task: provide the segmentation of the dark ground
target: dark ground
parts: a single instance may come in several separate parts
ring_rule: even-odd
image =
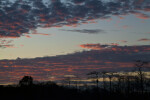
[[[20,87],[20,86],[15,87],[9,86],[5,87],[1,86],[0,89],[0,96],[5,100],[11,100],[9,99],[18,100],[107,100],[111,99],[116,100],[150,100],[150,93],[143,93],[145,94],[139,93],[129,93],[129,94],[118,92],[114,92],[110,93],[110,92],[99,88],[95,88],[82,90],[74,88],[71,88],[60,86],[54,84],[52,85],[42,85],[24,86]]]

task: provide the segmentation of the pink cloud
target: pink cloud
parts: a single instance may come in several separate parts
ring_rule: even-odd
[[[149,52],[150,50],[150,46],[121,46],[113,44],[83,44],[79,46],[86,49],[97,50],[109,51],[122,52],[126,52],[130,53],[135,52],[135,53],[140,52]]]
[[[137,18],[142,19],[149,19],[150,17],[150,16],[147,15],[142,13],[134,13]]]
[[[88,72],[97,71],[116,71],[132,70],[134,66],[134,60],[139,59],[148,59],[150,58],[149,53],[137,53],[140,52],[150,52],[150,45],[144,46],[146,45],[136,46],[114,46],[110,45],[94,44],[84,44],[88,46],[88,48],[96,46],[98,49],[100,45],[101,48],[106,48],[108,49],[100,50],[95,50],[93,49],[89,51],[85,51],[71,54],[58,56],[54,57],[45,57],[29,59],[25,59],[7,60],[0,60],[0,73],[1,79],[3,79],[7,78],[8,79],[0,82],[4,82],[13,82],[17,82],[25,75],[29,75],[33,77],[34,79],[39,81],[44,80],[49,80],[49,73],[47,72],[50,72],[50,76],[54,78],[54,80],[62,80],[64,75],[72,75],[79,76],[81,79],[87,77],[86,75]],[[7,70],[5,69],[10,69],[9,68],[14,70]],[[9,76],[9,77],[6,76],[10,75]]]
[[[20,37],[12,36],[4,36],[0,35],[0,38],[8,38],[15,39]]]
[[[20,47],[23,47],[25,45],[21,44]]]
[[[127,25],[123,25],[125,26],[121,26],[125,29],[129,28],[129,26]]]
[[[110,18],[106,20],[108,21],[106,22],[111,22],[112,20],[112,18]]]
[[[146,41],[144,42],[150,41],[150,39],[144,38],[137,40],[140,41]]]
[[[18,48],[13,46],[13,45],[4,45],[4,47],[9,48]]]
[[[149,12],[150,10],[150,8],[144,8],[144,12],[145,11]]]
[[[124,17],[117,15],[118,18],[122,20],[123,18],[124,20]]]
[[[12,40],[8,40],[0,39],[0,48],[15,48],[17,47],[13,47],[15,46],[9,43],[12,43],[14,41]]]
[[[103,46],[100,44],[84,44],[80,45],[80,47],[84,48],[97,50],[101,50],[105,48],[105,46]]]
[[[49,36],[51,34],[39,33],[35,30],[32,32],[32,34],[39,35]]]
[[[49,36],[51,34],[39,33],[31,33],[33,34],[40,35]]]
[[[94,50],[101,50],[109,48],[113,46],[118,46],[120,44],[115,43],[112,43],[108,44],[103,44],[105,45],[99,44],[84,44],[80,45],[80,47]]]
[[[27,38],[31,38],[31,36],[27,35],[26,36]]]

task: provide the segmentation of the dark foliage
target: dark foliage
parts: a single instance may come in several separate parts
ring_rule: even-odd
[[[93,88],[79,89],[71,87],[69,87],[59,86],[52,82],[53,83],[49,82],[48,83],[44,83],[34,84],[31,86],[15,86],[17,87],[11,86],[1,86],[0,89],[1,98],[4,98],[5,100],[9,99],[18,100],[107,100],[111,99],[118,100],[133,100],[133,99],[137,100],[141,100],[141,99],[145,100],[149,100],[150,98],[150,92],[143,93],[143,94],[139,92],[125,93],[118,91],[113,91],[111,92],[98,87]]]
[[[19,81],[19,85],[22,86],[29,86],[33,85],[33,78],[30,76],[25,76]]]

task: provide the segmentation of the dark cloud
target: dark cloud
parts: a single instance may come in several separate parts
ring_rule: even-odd
[[[13,48],[15,46],[10,43],[14,42],[11,40],[0,39],[0,48]]]
[[[88,20],[103,19],[109,18],[113,15],[120,15],[135,14],[138,18],[147,19],[149,18],[149,16],[142,13],[139,11],[150,11],[150,5],[149,7],[150,1],[148,0],[113,0],[106,2],[105,2],[98,0],[70,0],[65,3],[60,0],[54,0],[45,2],[44,0],[16,0],[13,2],[9,0],[1,0],[0,3],[0,38],[20,38],[18,37],[23,36],[28,33],[29,33],[30,30],[33,30],[39,27],[44,27],[42,28],[48,27],[52,27],[71,26],[75,26],[90,21]]]
[[[115,44],[110,44],[106,45],[101,45],[101,48],[105,48],[105,50],[97,50],[93,49],[89,51],[77,52],[72,54],[56,56],[54,57],[40,57],[32,59],[21,59],[19,58],[15,60],[0,60],[0,81],[1,83],[12,82],[17,82],[25,75],[30,75],[36,80],[41,80],[39,81],[46,80],[51,80],[50,77],[54,77],[53,79],[57,80],[61,80],[62,79],[64,75],[73,75],[78,76],[82,78],[85,77],[88,72],[95,71],[123,71],[130,71],[135,68],[134,64],[136,60],[138,60],[149,61],[150,57],[150,45],[132,46],[115,46]],[[100,44],[95,44],[96,47],[100,46]],[[107,51],[106,48],[110,48]]]
[[[63,31],[76,32],[83,33],[94,34],[103,33],[107,33],[103,30],[97,29],[80,29],[82,30],[76,29],[72,30],[68,30],[60,29]]]
[[[78,4],[84,3],[86,0],[72,0],[73,3]]]
[[[17,48],[13,46],[15,45],[0,45],[0,48]]]

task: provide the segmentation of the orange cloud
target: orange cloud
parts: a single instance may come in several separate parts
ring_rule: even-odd
[[[20,37],[12,36],[4,36],[0,35],[0,38],[10,38],[15,39]]]
[[[106,48],[108,46],[103,46],[100,44],[84,44],[80,45],[80,47],[90,49],[97,50],[101,50]]]
[[[80,47],[93,50],[100,50],[109,51],[122,52],[126,52],[130,53],[135,52],[149,52],[150,46],[148,45],[149,46],[144,45],[146,46],[120,46],[117,44],[103,44],[105,45],[99,44],[83,44],[81,45],[80,46]]]
[[[123,28],[126,29],[130,27],[128,25],[124,25]]]
[[[31,33],[34,34],[41,35],[48,36],[51,34],[39,33]]]
[[[107,44],[103,44],[105,45],[97,44],[84,44],[80,45],[80,47],[94,50],[100,50],[107,49],[114,46],[118,46],[120,44],[114,43],[111,43]]]
[[[15,47],[13,46],[15,45],[9,44],[12,43],[13,40],[8,40],[0,39],[0,48],[17,48]]]
[[[149,12],[150,10],[150,8],[144,8],[144,12],[145,11]]]
[[[144,42],[150,41],[150,39],[144,38],[137,40],[140,41],[146,41]]]
[[[32,37],[28,35],[24,35],[28,38],[30,38]]]
[[[150,16],[147,15],[142,13],[133,13],[135,14],[137,18],[142,19],[149,19],[150,17]]]
[[[4,47],[9,48],[18,48],[13,46],[13,45],[4,45]]]
[[[25,45],[22,44],[19,46],[23,47]]]
[[[32,34],[39,35],[49,36],[51,34],[39,33],[35,30],[33,30]]]

